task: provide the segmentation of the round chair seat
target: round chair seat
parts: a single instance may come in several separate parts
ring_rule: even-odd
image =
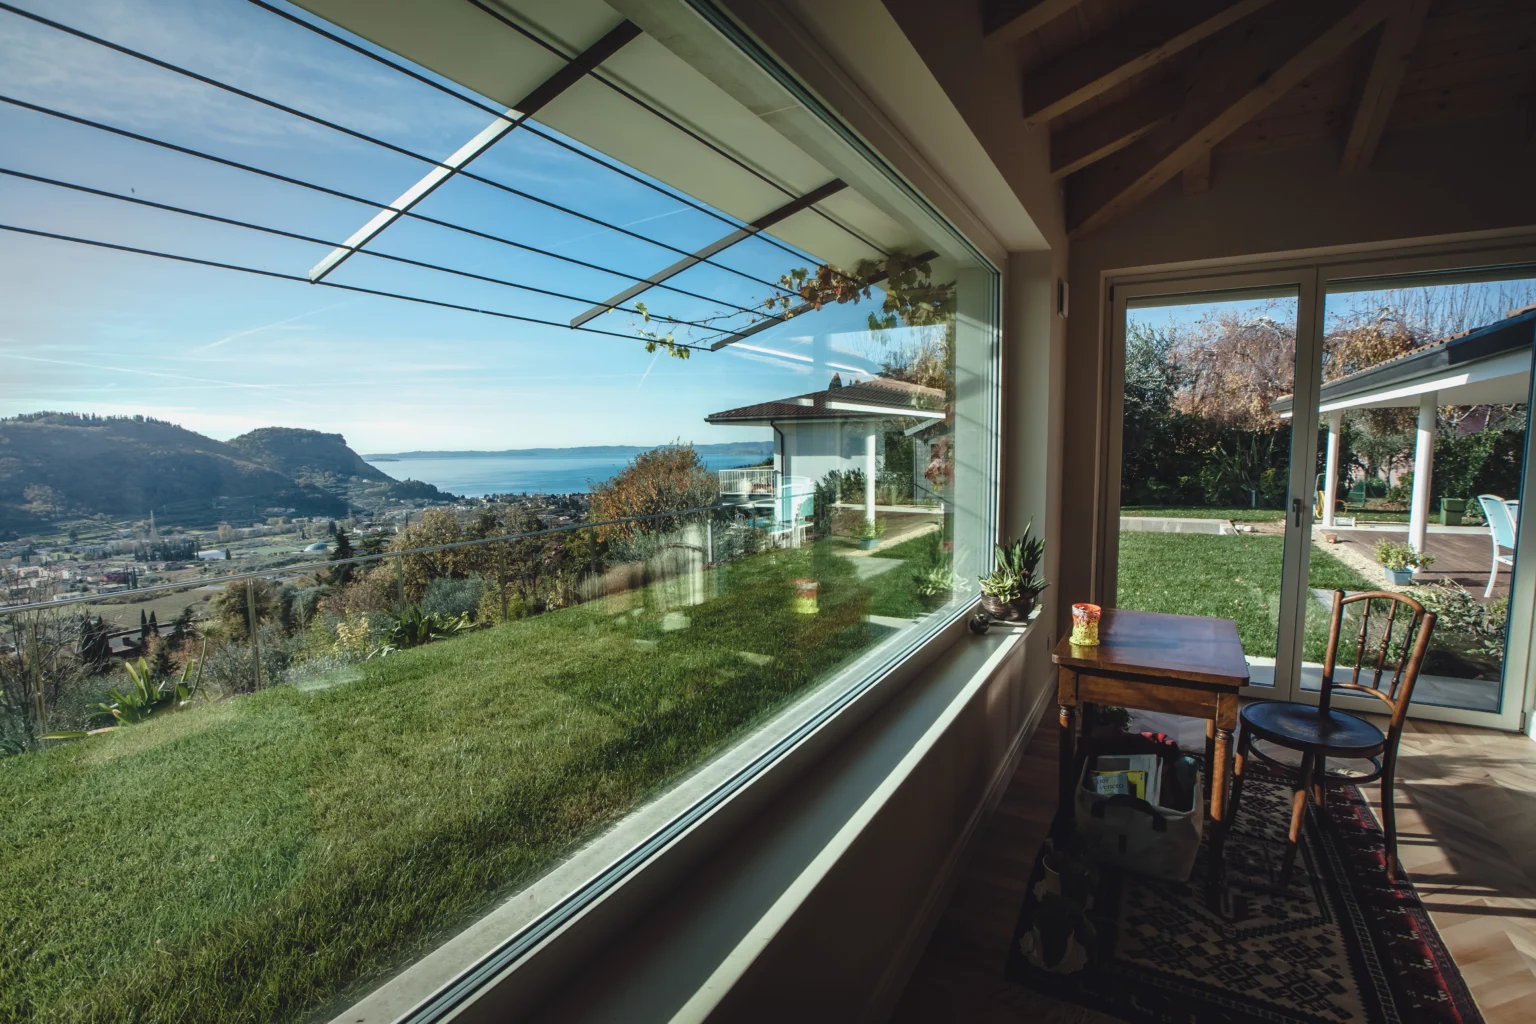
[[[1241,713],[1244,724],[1254,731],[1255,738],[1267,740],[1282,746],[1303,751],[1311,749],[1332,757],[1369,757],[1380,752],[1385,745],[1385,734],[1374,725],[1354,715],[1331,709],[1325,718],[1317,707],[1280,702],[1260,702],[1245,706]]]

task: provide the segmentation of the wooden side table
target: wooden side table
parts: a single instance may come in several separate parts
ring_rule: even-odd
[[[1248,668],[1234,621],[1230,620],[1106,608],[1099,625],[1100,644],[1093,647],[1075,646],[1064,636],[1052,653],[1059,670],[1058,697],[1060,733],[1058,808],[1052,833],[1060,840],[1071,832],[1075,802],[1077,710],[1084,705],[1106,704],[1206,719],[1207,723],[1207,763],[1210,781],[1210,815],[1214,828],[1211,840],[1212,864],[1218,874],[1224,834],[1233,732],[1237,725],[1239,689],[1249,682]]]

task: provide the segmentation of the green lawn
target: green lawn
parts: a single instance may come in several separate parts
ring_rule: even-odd
[[[601,600],[355,665],[330,677],[202,706],[117,732],[0,762],[0,1021],[274,1021],[329,1012],[532,878],[666,782],[869,643],[870,587],[857,583],[847,562],[818,547],[756,556],[724,569],[718,597],[685,609],[686,629],[648,594],[630,610]],[[820,579],[819,615],[792,611],[790,579]]]
[[[1118,606],[1128,608],[1234,619],[1247,655],[1273,658],[1276,648],[1284,538],[1267,536],[1142,533],[1126,531],[1119,535]],[[1309,588],[1320,589],[1370,590],[1376,586],[1338,559],[1314,546],[1310,555]],[[1306,615],[1305,658],[1321,662],[1327,638],[1327,614]]]
[[[938,531],[929,531],[909,539],[872,552],[872,557],[909,560],[916,563],[931,564],[940,557],[942,540],[942,534]]]
[[[1162,517],[1230,520],[1236,522],[1279,522],[1285,518],[1285,510],[1241,507],[1146,506],[1129,506],[1121,508],[1121,515],[1128,517]]]
[[[1285,517],[1285,511],[1276,509],[1256,509],[1244,507],[1149,506],[1129,506],[1122,508],[1121,515],[1128,517],[1156,517],[1222,519],[1237,522],[1281,522]],[[1408,522],[1408,512],[1369,510],[1348,513],[1362,522]]]

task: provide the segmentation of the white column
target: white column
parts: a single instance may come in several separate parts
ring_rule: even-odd
[[[876,519],[875,508],[875,486],[877,470],[877,445],[879,436],[876,426],[872,424],[866,437],[865,499],[866,511],[866,518],[869,523],[874,523]]]
[[[1338,462],[1342,421],[1342,411],[1329,412],[1322,515],[1322,526],[1331,529],[1334,525],[1338,472]]]
[[[1409,529],[1409,544],[1415,551],[1424,552],[1426,540],[1433,467],[1433,452],[1436,427],[1437,392],[1430,392],[1420,396]]]

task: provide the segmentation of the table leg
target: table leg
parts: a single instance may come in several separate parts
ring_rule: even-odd
[[[1214,734],[1212,767],[1210,772],[1211,786],[1211,817],[1219,828],[1225,818],[1227,788],[1230,776],[1230,766],[1232,747],[1232,733],[1230,729],[1216,728]]]
[[[1075,707],[1063,703],[1058,705],[1059,738],[1058,803],[1056,818],[1052,830],[1053,839],[1064,841],[1071,833],[1075,809],[1073,769],[1075,758]]]
[[[1215,736],[1216,724],[1214,720],[1209,718],[1206,722],[1205,767],[1208,780],[1214,780],[1215,762]]]

